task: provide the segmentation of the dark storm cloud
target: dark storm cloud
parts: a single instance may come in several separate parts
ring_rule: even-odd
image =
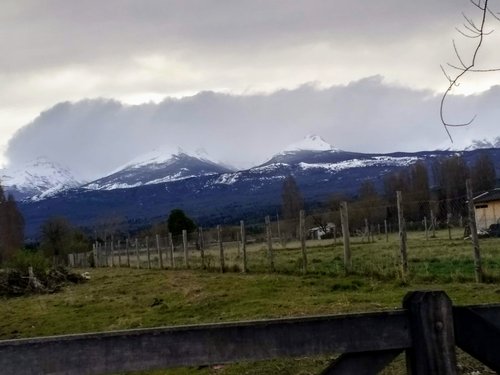
[[[19,164],[42,155],[67,165],[78,175],[89,178],[108,172],[137,156],[164,145],[175,151],[179,146],[189,152],[202,147],[213,157],[227,163],[239,166],[248,166],[261,162],[288,144],[301,139],[308,133],[319,134],[336,147],[347,150],[370,152],[411,151],[452,146],[437,119],[438,98],[431,92],[384,84],[381,77],[371,77],[344,86],[340,85],[322,89],[307,84],[292,90],[282,90],[269,94],[243,96],[206,92],[180,99],[167,99],[157,105],[152,103],[134,106],[124,105],[116,101],[100,99],[61,103],[44,112],[31,123],[16,133],[9,144],[7,155],[13,165]],[[452,116],[458,120],[465,119],[477,112],[479,116],[471,128],[455,130],[456,146],[466,145],[473,139],[491,138],[498,133],[495,126],[500,110],[496,104],[500,98],[500,88],[495,87],[480,95],[452,98],[449,109]]]
[[[250,55],[287,47],[322,42],[333,45],[346,44],[358,49],[370,44],[412,43],[418,37],[435,37],[451,31],[461,11],[468,8],[468,0],[416,1],[387,0],[382,2],[366,1],[351,2],[324,0],[292,1],[242,0],[224,1],[213,0],[193,1],[137,0],[78,1],[54,0],[50,1],[23,0],[14,2],[6,2],[1,5],[0,22],[4,37],[0,38],[0,50],[9,57],[0,60],[0,68],[5,72],[73,64],[99,64],[117,61],[132,55],[156,52],[202,56],[225,54],[239,54]]]

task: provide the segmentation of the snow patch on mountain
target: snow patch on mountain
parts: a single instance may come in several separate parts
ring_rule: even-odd
[[[214,182],[214,184],[232,185],[232,184],[236,183],[239,179],[241,174],[238,172],[234,173],[225,173],[220,175]]]
[[[335,163],[305,163],[303,162],[299,163],[299,167],[303,170],[312,169],[325,169],[334,172],[355,168],[360,168],[374,166],[409,166],[420,159],[417,157],[400,157],[380,156],[376,156],[370,159],[353,159]]]
[[[101,185],[97,183],[91,183],[84,186],[83,188],[87,190],[108,190],[123,189],[127,189],[136,187],[144,185],[140,182],[139,182],[134,184],[120,183],[113,183]]]
[[[489,140],[488,139],[476,140],[472,141],[472,144],[465,149],[469,151],[472,150],[480,149],[493,148],[500,148],[500,136],[497,137]]]
[[[325,141],[319,136],[315,135],[307,135],[305,138],[298,142],[293,143],[289,145],[284,149],[283,149],[281,153],[288,153],[302,151],[339,151],[331,145]]]
[[[285,163],[271,163],[273,164],[269,164],[252,168],[251,171],[254,172],[270,172],[274,171],[278,169],[289,167],[289,164]]]

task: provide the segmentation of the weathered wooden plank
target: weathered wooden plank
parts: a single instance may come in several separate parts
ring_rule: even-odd
[[[331,365],[321,372],[321,375],[350,375],[354,374],[359,375],[376,375],[397,357],[404,350],[398,349],[393,350],[352,353],[343,354],[335,360],[333,361]]]
[[[409,314],[409,318],[410,330],[412,338],[412,347],[406,351],[407,369],[409,374],[416,375],[456,375],[457,373],[453,319],[453,313],[451,300],[444,292],[438,291],[431,291],[429,292],[414,292],[408,293],[403,302],[403,307],[407,309]]]
[[[499,353],[500,343],[500,330],[499,325],[500,323],[497,319],[494,324],[488,319],[483,318],[480,314],[466,307],[458,307],[454,309],[454,320],[456,343],[459,347],[497,372],[500,372],[500,357]]]
[[[466,306],[469,310],[473,311],[489,322],[489,323],[494,325],[498,329],[500,329],[500,304],[491,304],[489,305],[476,305]],[[456,307],[453,309],[461,309],[465,307]]]
[[[375,350],[405,349],[411,344],[406,313],[401,310],[386,312],[274,320],[208,325],[174,327],[91,334],[86,334],[41,338],[0,341],[0,366],[3,375],[45,373],[98,374],[184,366],[261,360],[282,357],[317,355]]]

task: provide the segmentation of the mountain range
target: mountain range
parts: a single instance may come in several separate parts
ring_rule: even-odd
[[[203,225],[234,223],[242,219],[257,219],[276,212],[280,207],[282,182],[289,175],[293,175],[307,203],[311,204],[324,201],[334,193],[355,194],[363,181],[370,180],[381,189],[384,176],[421,160],[430,167],[435,159],[460,154],[470,164],[482,153],[486,152],[491,156],[500,176],[500,148],[472,149],[461,151],[426,151],[410,153],[371,154],[345,151],[334,148],[318,136],[311,135],[287,147],[262,164],[246,170],[237,170],[212,160],[205,154],[199,152],[193,155],[180,150],[176,154],[159,149],[133,160],[103,177],[90,182],[79,182],[67,168],[42,158],[19,171],[2,171],[2,183],[18,200],[26,222],[26,234],[30,237],[35,237],[41,223],[51,216],[65,216],[74,224],[90,228],[110,220],[124,222],[130,231],[164,219],[173,208],[181,208]]]

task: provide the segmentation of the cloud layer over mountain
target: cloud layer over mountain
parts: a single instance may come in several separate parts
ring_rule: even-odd
[[[412,151],[430,149],[467,146],[475,139],[491,139],[498,135],[498,120],[500,116],[500,87],[493,87],[484,93],[467,97],[459,96],[450,99],[448,111],[452,120],[463,121],[478,113],[477,118],[470,127],[453,129],[455,144],[451,144],[438,120],[439,98],[430,91],[418,90],[386,84],[381,77],[375,76],[343,85],[319,88],[312,84],[268,94],[238,95],[204,92],[180,99],[169,98],[158,104],[126,105],[114,100],[98,99],[60,103],[44,112],[31,123],[18,131],[9,144],[7,154],[11,165],[15,166],[41,156],[68,166],[78,178],[91,179],[102,175],[138,156],[159,147],[171,148],[174,153],[179,146],[189,153],[202,147],[215,159],[241,168],[251,166],[263,161],[289,144],[301,139],[308,133],[318,134],[335,147],[347,150],[369,152]]]

